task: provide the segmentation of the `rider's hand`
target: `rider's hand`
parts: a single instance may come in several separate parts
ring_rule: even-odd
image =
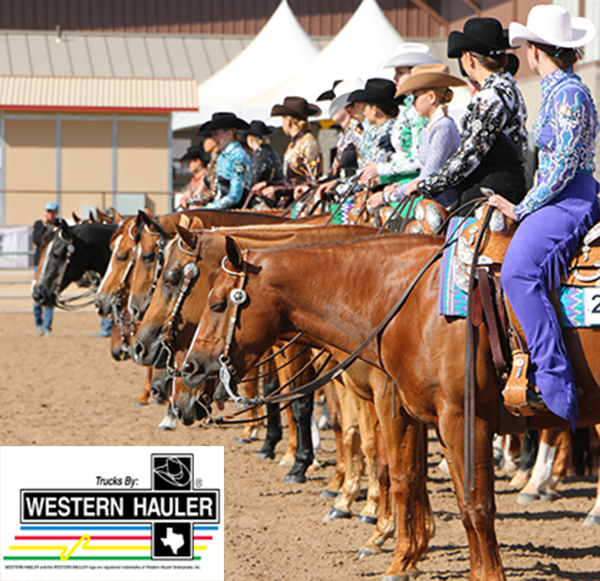
[[[501,211],[504,215],[513,220],[518,222],[518,219],[515,214],[514,209],[515,205],[502,196],[498,194],[494,194],[489,198],[487,204]]]
[[[310,186],[306,184],[302,184],[294,187],[293,195],[294,199],[298,199],[299,198],[308,190]]]
[[[274,186],[264,186],[260,192],[257,192],[257,195],[271,200],[275,200],[276,196],[275,195],[275,190]]]
[[[383,192],[377,192],[368,198],[367,203],[371,208],[375,209],[384,204],[383,196]]]
[[[363,167],[360,177],[360,181],[364,183],[368,183],[375,178],[378,177],[377,163],[373,162],[367,162]]]
[[[419,179],[417,178],[408,183],[406,190],[406,195],[410,195],[417,192],[417,185],[419,181]]]

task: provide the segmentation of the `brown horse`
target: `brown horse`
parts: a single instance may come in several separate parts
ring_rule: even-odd
[[[277,337],[299,330],[350,353],[358,347],[387,315],[398,297],[429,259],[439,251],[444,241],[440,238],[401,235],[316,248],[297,248],[243,253],[232,240],[228,245],[227,269],[217,274],[187,362],[199,378],[220,370],[219,356],[224,352],[226,332],[232,314],[231,291],[244,286],[248,299],[239,307],[229,357],[238,374],[242,374]],[[526,421],[503,414],[486,331],[480,327],[474,358],[476,379],[475,460],[475,483],[467,499],[464,494],[464,435],[465,320],[441,318],[437,313],[439,265],[428,269],[415,285],[403,306],[378,337],[364,348],[359,357],[385,371],[394,380],[398,395],[407,414],[406,427],[415,423],[435,426],[449,464],[470,548],[471,580],[501,581],[505,579],[494,527],[495,508],[492,445],[493,433],[524,430]],[[582,393],[579,403],[581,425],[591,425],[599,420],[600,410],[595,402],[599,396],[600,361],[588,355],[597,350],[597,333],[592,329],[567,329],[565,339]],[[403,522],[411,507],[411,478],[417,457],[404,452],[404,440],[386,441],[387,452],[399,447],[396,466],[390,465],[393,493]],[[411,546],[411,538],[399,534],[395,557],[384,579],[403,580],[423,553]],[[530,420],[532,427],[564,427],[567,423],[549,412],[541,412]]]

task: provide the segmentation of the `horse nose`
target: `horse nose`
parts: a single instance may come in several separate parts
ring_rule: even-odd
[[[129,305],[129,310],[132,316],[135,321],[141,321],[143,316],[143,314],[141,310],[138,306],[133,303]]]
[[[104,317],[110,315],[110,308],[107,303],[107,301],[103,299],[102,295],[97,295],[93,303],[96,308],[99,315]]]
[[[204,374],[204,367],[201,363],[194,359],[188,359],[182,367],[181,371],[184,384],[189,388],[193,389],[198,386],[200,382],[198,377]]]
[[[40,302],[44,300],[45,296],[41,288],[37,285],[33,287],[32,294],[33,299],[37,302]]]

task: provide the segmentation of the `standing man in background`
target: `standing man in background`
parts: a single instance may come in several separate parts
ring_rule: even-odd
[[[48,202],[45,209],[45,213],[42,219],[35,221],[33,228],[33,244],[35,245],[34,264],[34,272],[36,272],[39,264],[41,249],[41,244],[44,233],[56,226],[58,217],[59,205],[55,202]],[[37,336],[52,337],[53,307],[42,307],[35,301],[33,310]]]

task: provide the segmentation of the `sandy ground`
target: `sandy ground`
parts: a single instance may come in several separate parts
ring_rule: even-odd
[[[90,337],[99,330],[99,319],[92,313],[56,313],[53,338],[36,338],[30,313],[0,314],[0,444],[9,445],[223,445],[225,450],[226,580],[299,581],[345,581],[351,579],[380,579],[391,561],[393,546],[389,541],[382,554],[361,562],[354,559],[356,551],[371,533],[371,527],[355,519],[321,524],[332,503],[319,497],[322,488],[333,474],[335,457],[333,432],[323,432],[322,450],[317,454],[324,468],[310,473],[309,481],[302,486],[281,483],[288,469],[277,464],[285,446],[280,442],[276,461],[259,460],[255,455],[262,443],[237,444],[240,427],[223,429],[195,427],[166,432],[156,429],[166,409],[156,405],[134,407],[142,385],[144,371],[130,362],[115,363],[108,352],[108,340]],[[551,504],[539,502],[524,508],[516,503],[516,493],[509,488],[506,476],[497,480],[497,531],[508,578],[532,581],[569,580],[600,581],[600,529],[582,526],[583,518],[593,504],[597,484],[590,480],[571,480],[561,486],[561,497]],[[469,565],[466,537],[459,517],[451,481],[435,467],[441,458],[436,443],[432,440],[428,486],[438,531],[421,566],[422,581],[468,579]],[[362,502],[355,504],[358,513]]]

